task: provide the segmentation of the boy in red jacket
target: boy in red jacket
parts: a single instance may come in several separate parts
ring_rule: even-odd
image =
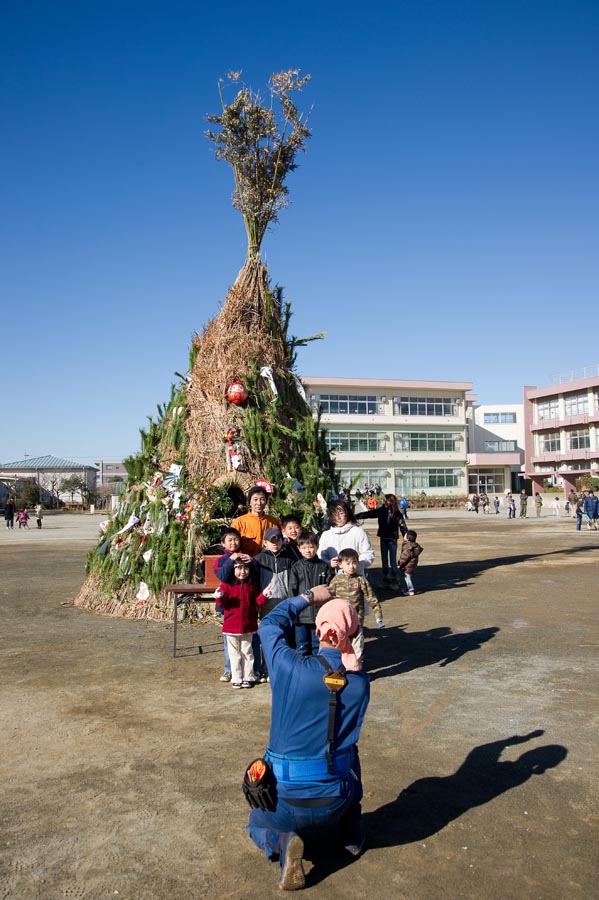
[[[233,688],[252,688],[255,682],[254,665],[254,655],[252,649],[252,635],[258,630],[257,607],[266,603],[267,593],[260,593],[258,585],[250,580],[250,564],[240,559],[236,559],[233,564],[234,579],[232,584],[221,583],[213,596],[224,610],[223,634],[227,642],[231,667],[231,684]]]

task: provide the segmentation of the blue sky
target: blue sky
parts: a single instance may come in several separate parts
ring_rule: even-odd
[[[596,2],[411,0],[388,3],[212,4],[174,0],[5,0],[0,6],[0,278],[3,357],[0,462],[49,453],[84,461],[123,456],[138,449],[138,429],[168,395],[175,371],[185,371],[191,335],[216,313],[245,258],[245,235],[241,218],[231,207],[232,175],[203,136],[206,114],[218,111],[217,79],[239,68],[247,84],[261,89],[271,72],[294,67],[313,75],[299,102],[310,108],[313,137],[289,181],[292,205],[265,239],[263,257],[294,308],[293,333],[300,336],[326,330],[327,338],[299,353],[299,372],[316,375],[473,381],[480,402],[520,402],[523,384],[546,385],[552,373],[599,362],[597,322],[599,6]]]

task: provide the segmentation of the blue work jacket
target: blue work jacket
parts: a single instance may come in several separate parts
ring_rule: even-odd
[[[325,669],[315,657],[305,657],[289,646],[288,639],[292,633],[297,616],[309,604],[302,596],[283,601],[262,620],[258,630],[269,673],[272,696],[271,728],[268,748],[279,784],[279,793],[284,796],[318,797],[323,796],[344,796],[349,789],[347,781],[361,779],[357,746],[360,730],[369,701],[370,687],[368,676],[362,672],[347,672],[347,684],[337,695],[334,742],[332,748],[332,756],[335,764],[333,773],[328,772],[323,764],[328,748],[329,690],[324,682]],[[319,652],[335,671],[341,667],[341,652],[333,649],[324,649]]]

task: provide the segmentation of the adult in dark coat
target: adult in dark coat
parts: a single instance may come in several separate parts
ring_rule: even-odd
[[[15,503],[14,499],[11,496],[7,501],[5,507],[5,519],[7,528],[14,529]]]

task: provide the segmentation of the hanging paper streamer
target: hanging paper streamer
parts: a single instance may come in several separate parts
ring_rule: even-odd
[[[150,591],[148,586],[145,582],[141,581],[139,585],[138,591],[136,595],[136,599],[141,603],[147,602],[150,596]]]
[[[130,530],[134,527],[140,523],[140,519],[136,515],[131,515],[128,521],[124,527],[119,531],[115,533],[112,537],[113,539],[118,536]]]
[[[274,381],[273,372],[272,367],[265,366],[260,369],[260,375],[267,380],[271,388],[273,394],[273,398],[272,402],[275,402],[278,398],[278,391]]]
[[[166,490],[169,491],[174,490],[174,486],[175,486],[179,479],[182,468],[182,465],[174,464],[174,463],[170,466],[168,474],[164,478],[163,484]]]
[[[298,392],[303,399],[306,404],[308,405],[306,394],[302,383],[298,376],[294,373],[292,373]]]

